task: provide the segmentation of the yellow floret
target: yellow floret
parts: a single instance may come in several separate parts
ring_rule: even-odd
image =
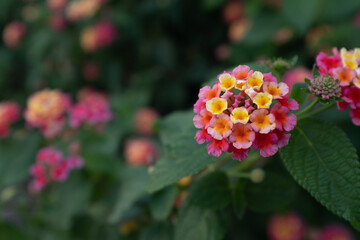
[[[360,88],[360,77],[356,77],[358,78],[355,78],[354,83],[355,86],[359,88]]]
[[[222,113],[226,108],[227,110],[227,102],[226,100],[222,98],[216,97],[206,102],[206,107],[207,111],[211,112],[213,114],[218,114]]]
[[[235,80],[236,80],[234,76],[233,76],[228,73],[224,73],[219,76],[220,86],[221,90],[224,91],[229,90],[233,88],[235,84]]]
[[[231,119],[234,124],[236,123],[240,123],[245,124],[248,122],[249,118],[248,112],[246,108],[242,107],[238,108],[235,108],[232,112]]]
[[[272,102],[272,95],[267,93],[259,93],[253,98],[253,102],[259,107],[257,108],[269,108]]]
[[[261,72],[257,71],[255,71],[249,78],[247,81],[247,86],[256,90],[260,90],[261,85],[262,87],[263,79],[263,74]]]
[[[349,52],[344,48],[342,48],[340,52],[343,65],[352,69],[354,69],[358,66],[356,58],[356,55],[360,54],[358,52],[354,53]]]

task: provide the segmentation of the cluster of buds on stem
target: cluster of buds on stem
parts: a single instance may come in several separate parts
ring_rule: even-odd
[[[322,76],[312,78],[312,79],[308,81],[310,93],[320,98],[320,100],[325,101],[336,100],[340,99],[341,93],[341,87],[339,83],[339,81],[328,75],[320,75]]]

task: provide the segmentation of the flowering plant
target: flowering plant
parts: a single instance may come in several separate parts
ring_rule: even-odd
[[[360,150],[359,105],[359,48],[360,1],[343,0],[340,8],[337,0],[266,0],[256,1],[234,0],[203,0],[199,1],[154,0],[126,1],[104,0],[0,0],[0,17],[2,40],[0,47],[0,240],[74,240],[78,239],[131,240],[213,240],[254,239],[287,240],[353,240],[360,239],[360,170],[358,154]],[[335,45],[353,48],[330,50]]]

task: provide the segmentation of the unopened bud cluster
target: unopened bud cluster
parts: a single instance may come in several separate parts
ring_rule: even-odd
[[[310,79],[310,84],[309,89],[312,94],[316,96],[317,96],[323,100],[329,100],[333,99],[335,100],[340,98],[341,96],[341,87],[338,80],[336,80],[332,77],[328,75],[323,75],[318,77],[311,80]]]

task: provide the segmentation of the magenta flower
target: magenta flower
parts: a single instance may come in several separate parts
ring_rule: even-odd
[[[281,105],[280,103],[277,103],[272,107],[271,112],[274,115],[275,119],[276,128],[281,131],[285,131],[288,132],[292,130],[293,130],[296,125],[297,121],[296,115],[292,113],[290,114],[289,115],[290,111],[287,107]]]
[[[345,240],[354,240],[354,238],[349,230],[340,225],[336,224],[332,224],[322,229],[319,235],[316,240],[340,240],[338,239]]]
[[[20,108],[16,103],[12,102],[0,102],[0,138],[4,138],[6,137],[10,134],[11,130],[11,125],[16,122],[20,119]]]
[[[29,171],[34,179],[30,182],[29,189],[34,192],[39,192],[45,187],[52,182],[62,182],[66,180],[73,169],[78,169],[83,167],[83,159],[79,156],[75,155],[65,158],[62,152],[50,146],[40,149],[37,154],[35,164],[31,166]]]
[[[83,124],[86,124],[94,126],[105,124],[111,120],[113,115],[111,111],[109,102],[106,96],[103,94],[93,90],[85,89],[79,92],[79,102],[72,106],[69,111],[70,119],[70,126],[73,128],[77,128]]]

